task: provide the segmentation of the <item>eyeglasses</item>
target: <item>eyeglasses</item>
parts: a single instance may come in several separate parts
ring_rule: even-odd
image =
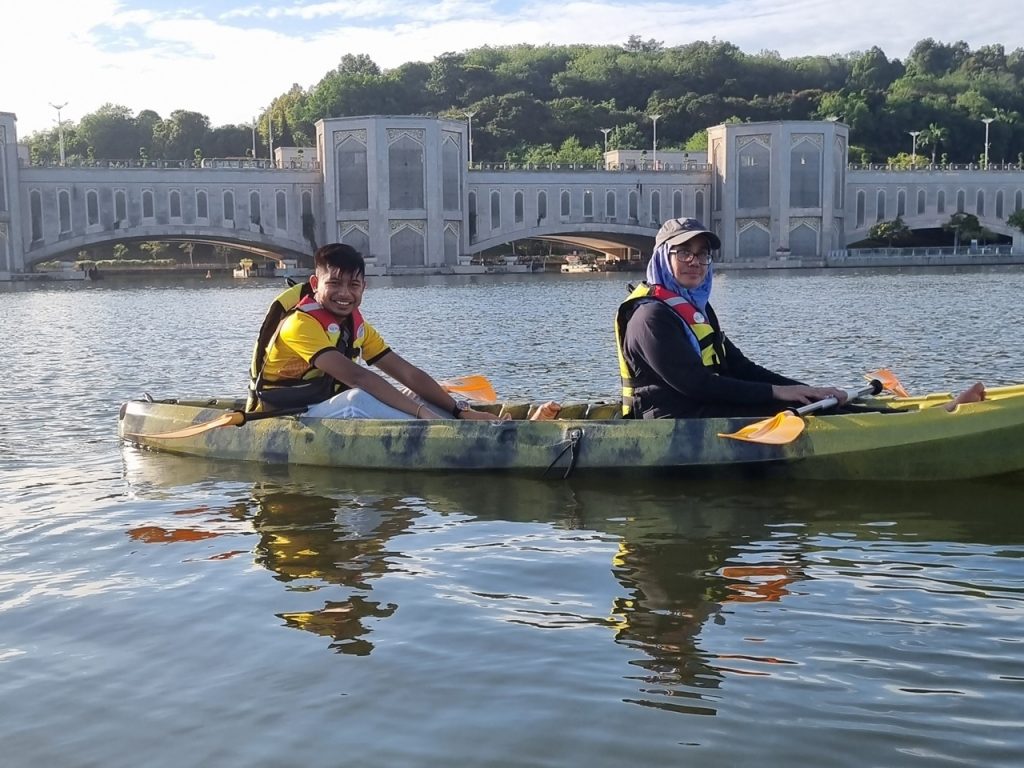
[[[703,266],[709,265],[712,260],[712,255],[710,251],[705,249],[700,251],[691,251],[679,248],[671,248],[668,254],[687,264],[696,263]]]

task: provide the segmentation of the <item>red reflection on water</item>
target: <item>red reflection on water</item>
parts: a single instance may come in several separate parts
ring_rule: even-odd
[[[214,532],[185,528],[168,529],[157,526],[143,526],[128,530],[128,535],[134,540],[149,543],[169,543],[176,542],[197,541],[216,537],[222,534]]]

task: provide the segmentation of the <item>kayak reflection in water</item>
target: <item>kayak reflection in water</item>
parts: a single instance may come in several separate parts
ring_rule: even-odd
[[[667,220],[658,231],[645,282],[633,290],[617,311],[615,326],[623,397],[623,416],[639,418],[696,418],[750,416],[770,416],[791,407],[835,397],[841,408],[849,395],[837,387],[810,386],[752,363],[723,333],[710,301],[713,280],[712,253],[722,247],[718,237],[693,218]],[[960,394],[947,408],[984,399],[984,386],[979,382]]]
[[[251,521],[260,538],[255,548],[255,561],[272,571],[278,580],[289,584],[289,592],[313,592],[330,585],[345,588],[350,593],[340,599],[323,600],[321,607],[277,613],[287,626],[311,632],[331,639],[330,648],[348,655],[368,655],[374,646],[365,636],[372,632],[365,622],[392,616],[398,606],[370,599],[373,581],[389,573],[396,554],[388,549],[387,542],[395,536],[405,532],[420,514],[399,498],[354,495],[349,499],[331,498],[312,493],[264,487],[256,485],[252,498],[257,510]],[[252,514],[250,505],[246,511],[247,517]]]

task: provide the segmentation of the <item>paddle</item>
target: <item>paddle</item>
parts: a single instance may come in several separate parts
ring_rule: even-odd
[[[838,398],[830,397],[801,407],[788,409],[771,418],[756,422],[746,426],[734,433],[719,433],[719,437],[729,438],[751,442],[773,445],[788,444],[797,438],[803,431],[805,427],[803,416],[838,405]],[[851,401],[869,395],[878,394],[882,389],[882,383],[876,379],[863,389],[847,391],[847,400]]]
[[[899,397],[910,397],[909,393],[905,390],[900,381],[890,369],[883,368],[866,374],[865,377],[868,381],[878,380],[881,384],[883,390],[890,392]]]
[[[251,421],[282,416],[301,414],[307,410],[308,406],[264,412],[246,412],[239,410],[229,411],[210,421],[169,432],[152,434],[132,434],[127,436],[148,439],[177,439],[194,436],[224,426],[241,426]],[[483,375],[476,374],[438,382],[447,392],[460,394],[470,400],[483,403],[493,403],[497,401],[497,394],[491,382]]]

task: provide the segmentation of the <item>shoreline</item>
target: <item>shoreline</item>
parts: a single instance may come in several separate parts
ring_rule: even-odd
[[[925,269],[1024,266],[1024,254],[967,254],[918,255],[906,257],[892,256],[834,256],[810,259],[790,258],[759,261],[737,261],[715,262],[715,272],[799,271],[808,270],[822,271],[858,269]],[[213,279],[262,280],[285,279],[283,275],[254,275],[243,278],[233,277],[231,267],[198,266],[105,269],[92,273],[71,270],[24,273],[0,273],[0,283],[53,282],[92,282],[107,278],[160,277],[176,276],[192,279]],[[555,270],[539,270],[487,267],[475,265],[458,266],[379,268],[375,265],[367,265],[367,277],[528,275],[561,274],[572,280],[576,275]],[[601,269],[583,274],[642,274],[647,264],[643,262],[629,268]]]

